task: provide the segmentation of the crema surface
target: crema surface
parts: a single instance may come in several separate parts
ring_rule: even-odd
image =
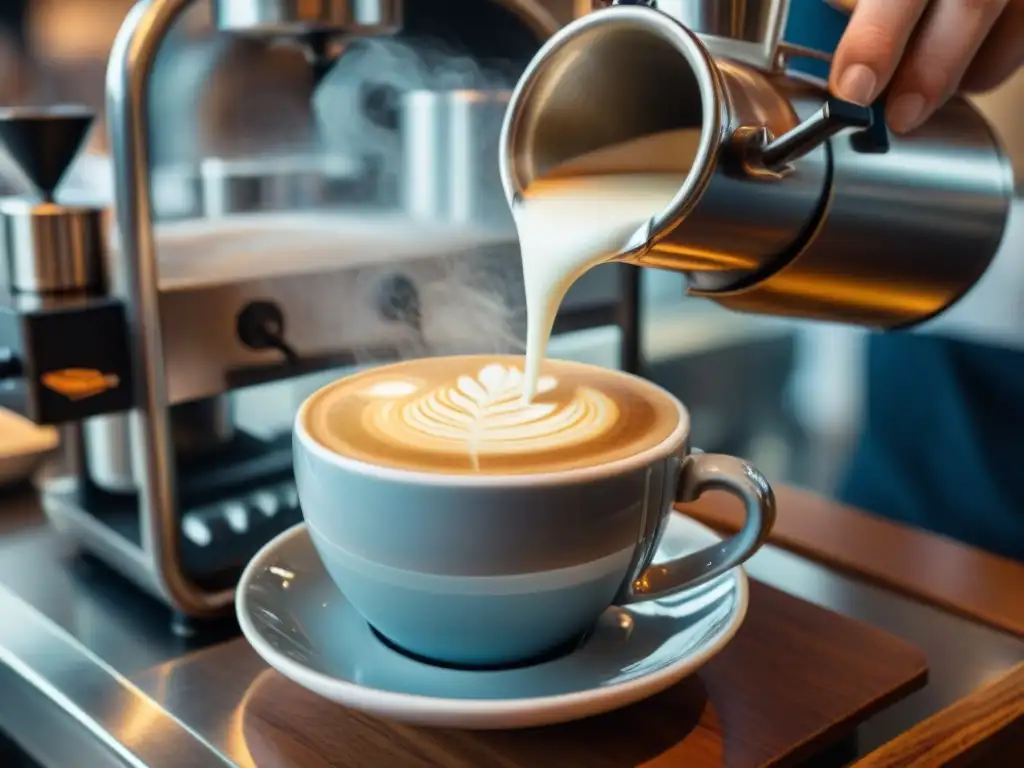
[[[524,397],[523,357],[482,355],[418,359],[367,370],[336,382],[313,395],[304,412],[304,428],[313,439],[332,452],[370,464],[415,471],[463,474],[508,474],[545,473],[604,464],[626,458],[665,441],[679,423],[680,414],[674,399],[648,382],[615,371],[564,361],[544,361],[535,396],[528,403]]]

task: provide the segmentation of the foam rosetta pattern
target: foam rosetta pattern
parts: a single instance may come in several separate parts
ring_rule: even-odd
[[[559,380],[553,376],[542,376],[536,397],[528,403],[523,396],[524,375],[518,367],[491,362],[483,366],[473,375],[460,375],[452,382],[422,390],[416,382],[390,379],[372,384],[366,389],[367,405],[363,415],[363,428],[379,436],[415,449],[466,453],[475,466],[482,456],[514,454],[573,447],[594,440],[614,426],[620,414],[613,400],[595,389],[580,385],[559,393]]]

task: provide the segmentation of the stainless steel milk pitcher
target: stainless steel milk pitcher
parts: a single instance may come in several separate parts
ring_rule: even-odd
[[[1012,169],[986,120],[964,99],[954,98],[927,125],[907,136],[890,135],[885,126],[882,105],[863,107],[831,98],[823,81],[786,70],[793,55],[829,59],[825,54],[778,43],[788,2],[681,2],[617,3],[583,16],[553,36],[532,61],[514,90],[501,132],[500,172],[511,205],[534,180],[556,176],[648,171],[679,174],[679,191],[666,210],[651,212],[651,219],[623,246],[619,260],[685,272],[691,294],[706,296],[737,310],[852,323],[880,329],[904,328],[938,314],[965,293],[987,268],[1003,237],[1012,195]],[[692,135],[690,143],[672,137]],[[646,143],[645,152],[629,152]]]

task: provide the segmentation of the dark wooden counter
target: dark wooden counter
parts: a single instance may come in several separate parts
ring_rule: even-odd
[[[741,683],[786,699],[792,714],[806,691],[829,692],[844,665],[863,674],[862,714],[871,715],[858,730],[859,749],[872,766],[929,766],[928,757],[966,740],[984,744],[1015,736],[1014,676],[989,688],[983,687],[1024,660],[1019,617],[1001,587],[1002,578],[1017,578],[1017,566],[943,540],[938,547],[916,541],[927,536],[793,489],[779,488],[780,521],[775,540],[747,563],[751,578],[775,589],[754,585],[750,617],[734,642],[698,676],[658,699],[638,705],[640,731],[657,736],[687,720],[690,730],[655,756],[630,761],[622,746],[605,750],[618,766],[668,765],[693,750],[714,752],[716,734],[741,728],[731,761],[721,752],[721,763],[740,767],[765,765],[767,751],[783,750],[795,761],[837,736],[833,707],[821,713],[808,706],[791,723],[801,728],[780,733],[745,724],[760,715],[728,710],[722,687]],[[233,764],[248,766],[246,743],[265,759],[291,739],[312,750],[319,747],[293,729],[252,728],[280,702],[270,673],[244,641],[194,638],[185,642],[168,632],[170,613],[101,568],[76,557],[45,522],[34,492],[11,490],[0,494],[0,593],[9,609],[6,636],[0,622],[0,646],[30,652],[39,647],[25,639],[28,626],[49,630],[48,640],[76,647],[76,660],[89,666],[94,677],[87,691],[77,682],[80,702],[99,705],[82,743],[103,731],[110,739],[124,733],[124,713],[107,706],[118,694],[154,718],[137,748],[154,755],[182,754],[182,747],[203,748]],[[814,623],[824,608],[852,619],[859,632],[865,623],[926,652],[929,671],[927,685],[885,709],[877,711],[913,684],[879,685],[879,673],[894,683],[889,665],[901,652],[875,667],[868,642],[831,659],[837,644],[806,645],[807,638],[821,634]],[[805,655],[811,648],[824,675],[791,676],[781,691],[729,660],[732,653],[773,647],[766,665],[783,665],[786,644],[759,625],[758,613],[800,610],[803,600],[817,607],[774,626],[791,626]],[[39,689],[30,724],[20,717],[30,699],[8,679],[1,687],[15,697],[6,710],[0,705],[0,728],[15,728],[44,765],[73,764],[43,758],[58,743],[51,724],[66,716],[59,700]],[[465,758],[448,764],[482,766],[461,749],[473,749],[462,736],[430,731],[424,761],[444,766],[450,747]],[[518,740],[559,739],[551,735],[485,736],[482,742],[503,768],[516,765]],[[727,531],[734,513],[731,502],[711,496],[687,510],[695,517]],[[931,581],[945,585],[947,562],[987,575],[944,595]],[[611,743],[601,728],[585,721],[563,731]],[[310,719],[330,718],[330,704],[310,698],[301,708]],[[366,726],[401,742],[411,729],[378,724]],[[982,747],[968,746],[963,764],[984,754]],[[99,659],[117,674],[108,677],[92,660]],[[0,664],[28,690],[34,684]],[[598,723],[637,717],[623,711]],[[63,669],[78,669],[65,663],[50,671],[59,679]],[[699,716],[685,707],[704,700]],[[802,742],[809,729],[826,734]],[[918,571],[910,567],[908,552],[916,553]],[[305,695],[290,685],[288,697]],[[196,743],[177,743],[191,733]]]
[[[746,768],[750,766],[794,766],[844,744],[862,722],[926,684],[926,661],[923,651],[889,634],[753,581],[747,618],[732,643],[698,672],[663,693],[624,709],[563,725],[508,731],[472,731],[413,727],[369,716],[323,700],[265,667],[242,640],[217,646],[170,666],[158,667],[132,679],[143,690],[155,692],[161,705],[172,711],[188,711],[188,699],[229,701],[240,714],[243,743],[235,745],[235,762],[267,768],[325,768],[332,766],[387,768],[560,768],[574,766],[593,768]]]

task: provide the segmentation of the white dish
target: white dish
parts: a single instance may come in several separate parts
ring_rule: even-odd
[[[48,427],[41,427],[8,410],[0,408],[0,487],[12,485],[28,478],[38,470],[50,452],[58,446],[59,438],[56,428]]]
[[[669,598],[606,611],[592,632],[575,650],[548,661],[511,669],[476,671],[447,668],[414,659],[383,642],[346,600],[322,567],[303,523],[277,536],[255,556],[240,579],[235,607],[242,631],[257,653],[272,667],[292,681],[329,700],[379,717],[428,726],[485,729],[523,728],[574,720],[624,707],[661,692],[700,668],[730,642],[746,615],[749,583],[740,567],[705,585]],[[655,562],[701,548],[721,539],[705,527],[679,514],[672,514]]]

